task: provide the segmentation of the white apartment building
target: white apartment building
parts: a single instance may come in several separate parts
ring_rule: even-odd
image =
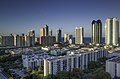
[[[115,57],[117,58],[113,58],[106,61],[106,72],[108,72],[111,76],[113,79],[115,76],[120,77],[120,57]]]
[[[24,67],[28,69],[29,67],[34,69],[35,67],[39,66],[43,66],[44,65],[44,61],[43,63],[44,59],[49,58],[51,57],[47,54],[48,53],[38,51],[36,52],[28,52],[28,54],[26,54],[22,55],[23,64],[23,68]]]
[[[64,52],[70,49],[64,48],[61,49],[57,48],[53,48],[55,49],[51,49],[50,54],[51,52],[51,55],[57,56],[63,54],[61,53],[66,53]]]
[[[51,59],[47,58],[49,59],[44,59],[44,76],[47,76],[49,74],[55,74],[59,71],[70,71],[74,68],[87,69],[88,67],[88,62],[93,61],[97,61],[99,58],[104,57],[108,57],[108,51],[104,49],[100,49],[102,48],[98,49],[97,49],[89,51],[78,50],[70,51],[69,50],[68,55],[57,57]]]

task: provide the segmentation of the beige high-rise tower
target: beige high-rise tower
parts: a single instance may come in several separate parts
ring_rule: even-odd
[[[83,44],[84,31],[83,27],[76,27],[75,30],[75,44]]]
[[[49,36],[49,26],[48,25],[44,25],[44,27],[40,28],[40,45],[42,40],[41,39],[42,36]]]
[[[105,22],[105,41],[106,45],[118,45],[119,35],[119,20],[115,17],[113,18],[107,18]]]

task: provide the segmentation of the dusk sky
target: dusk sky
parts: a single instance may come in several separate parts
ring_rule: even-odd
[[[28,30],[32,29],[35,30],[37,36],[39,36],[39,31],[42,26],[46,24],[53,30],[54,36],[55,34],[57,29],[62,29],[62,32],[64,33],[73,34],[74,36],[74,31],[75,27],[80,26],[84,27],[85,31],[85,33],[84,33],[86,37],[91,37],[91,24],[92,20],[94,20],[101,19],[102,21],[103,35],[104,37],[104,29],[105,19],[109,17],[118,17],[119,20],[120,18],[120,0],[0,0],[0,35],[8,35],[11,33],[15,33],[19,34],[23,33],[27,34]]]

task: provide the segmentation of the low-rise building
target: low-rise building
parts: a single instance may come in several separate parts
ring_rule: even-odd
[[[111,76],[113,79],[115,76],[120,77],[120,57],[116,57],[111,59],[110,59],[106,61],[106,72],[108,72]]]
[[[23,68],[24,67],[28,69],[29,68],[33,68],[33,69],[38,66],[43,66],[44,65],[44,61],[43,63],[44,59],[51,57],[46,53],[41,51],[37,51],[35,52],[28,52],[28,54],[26,54],[22,55],[23,64]]]
[[[60,71],[70,71],[74,68],[87,69],[88,67],[88,62],[93,61],[97,61],[99,58],[104,57],[108,57],[108,51],[104,49],[100,49],[102,48],[93,50],[89,51],[77,50],[68,51],[69,54],[68,54],[64,56],[55,57],[51,59],[51,58],[44,59],[44,76],[47,76],[49,74],[55,74]]]

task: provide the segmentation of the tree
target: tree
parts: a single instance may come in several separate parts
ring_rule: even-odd
[[[113,79],[120,79],[120,77],[115,76]]]
[[[82,78],[83,74],[83,71],[78,68],[74,68],[71,73],[71,74],[75,79],[79,79]]]
[[[108,73],[103,70],[101,70],[97,71],[94,75],[93,73],[90,77],[93,79],[112,79],[109,73]]]
[[[69,79],[69,75],[68,72],[64,71],[61,71],[56,74],[57,79]]]
[[[92,61],[88,63],[88,69],[93,69],[97,68],[101,66],[100,62],[99,62]]]
[[[106,72],[102,70],[103,71],[101,71],[96,75],[98,79],[112,79],[109,73]]]
[[[97,60],[102,63],[105,63],[108,58],[104,57],[100,58]]]
[[[50,74],[43,79],[57,79],[55,75],[54,74]]]

